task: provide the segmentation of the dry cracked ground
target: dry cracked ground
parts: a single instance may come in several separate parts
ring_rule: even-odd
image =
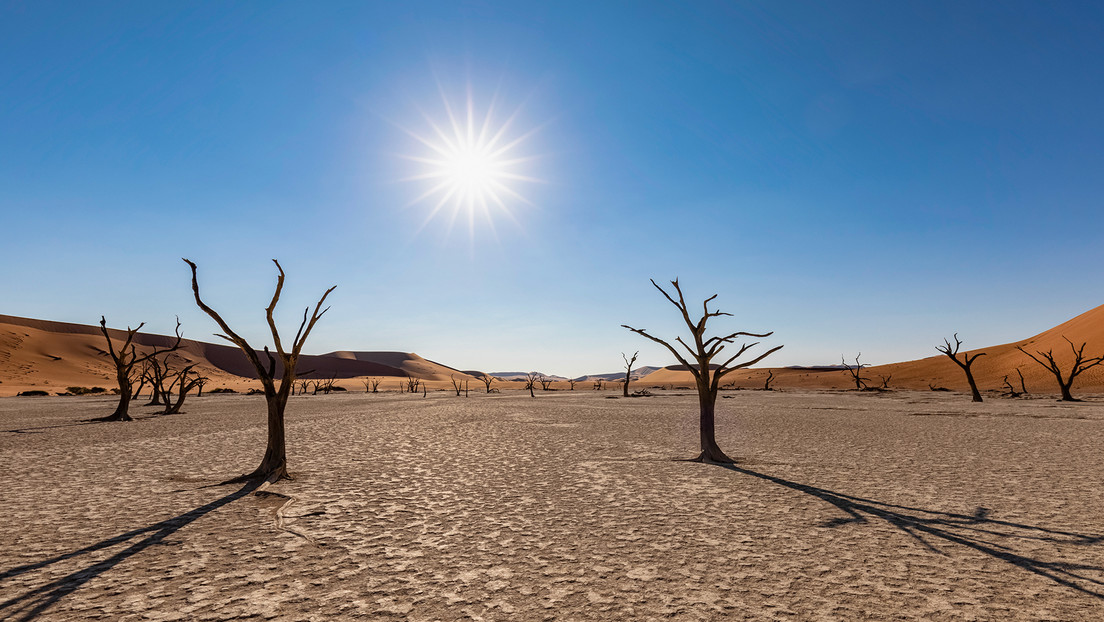
[[[81,424],[80,420],[111,412],[111,398],[5,398],[0,401],[0,618],[15,620],[653,620],[913,620],[1104,620],[1104,467],[1104,403],[1060,404],[1049,398],[971,403],[963,395],[903,392],[878,395],[837,392],[725,392],[719,401],[718,436],[722,448],[741,460],[733,469],[674,460],[696,453],[696,397],[662,392],[653,398],[611,399],[607,392],[471,395],[352,394],[293,398],[288,409],[289,462],[296,479],[262,491],[213,484],[256,466],[265,443],[263,398],[242,396],[192,397],[181,415],[157,417],[139,406],[135,423]]]

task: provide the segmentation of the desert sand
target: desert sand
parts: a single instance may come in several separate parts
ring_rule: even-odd
[[[970,403],[963,395],[926,392],[724,391],[718,402],[718,441],[739,462],[733,469],[675,460],[697,454],[696,397],[662,390],[653,398],[611,399],[616,393],[588,391],[486,394],[343,394],[293,397],[287,409],[289,466],[296,480],[273,485],[262,494],[218,481],[256,467],[264,445],[264,399],[239,395],[192,397],[180,416],[142,415],[132,423],[80,424],[80,420],[112,412],[112,398],[0,398],[0,469],[4,474],[0,528],[0,618],[50,620],[219,620],[233,618],[289,620],[892,620],[1098,620],[1104,618],[1104,472],[1099,449],[1104,443],[1102,398],[1071,404],[1041,398]]]

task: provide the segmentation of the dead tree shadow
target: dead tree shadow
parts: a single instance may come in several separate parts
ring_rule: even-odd
[[[827,521],[821,526],[836,528],[844,525],[868,523],[872,520],[882,520],[907,534],[928,550],[943,555],[947,554],[933,546],[933,542],[941,541],[960,545],[1008,563],[1082,593],[1104,599],[1104,580],[1094,577],[1104,577],[1104,566],[1046,561],[1015,552],[1013,546],[1015,540],[1032,540],[1052,543],[1055,547],[1096,545],[1104,541],[1104,535],[1077,533],[990,518],[988,508],[980,507],[971,514],[951,513],[891,504],[840,493],[771,476],[732,464],[717,464],[723,468],[762,479],[815,497],[840,509],[846,516]]]
[[[61,599],[77,590],[90,581],[151,546],[161,544],[169,536],[188,524],[213,511],[247,495],[258,488],[261,482],[251,482],[230,494],[179,515],[148,526],[126,532],[80,549],[45,560],[0,571],[0,584],[18,576],[46,568],[50,566],[122,544],[130,545],[106,559],[89,563],[82,568],[0,603],[0,619],[27,621],[35,618]]]
[[[87,425],[91,425],[92,422],[87,420],[82,420],[77,422],[61,424],[29,427],[17,428],[2,430],[6,433],[23,434],[40,434],[42,430],[81,426]]]

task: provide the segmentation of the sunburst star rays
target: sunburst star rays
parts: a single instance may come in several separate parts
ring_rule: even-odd
[[[426,183],[427,187],[406,206],[428,203],[430,207],[419,231],[442,213],[447,213],[449,232],[461,217],[467,221],[470,236],[474,239],[477,218],[483,220],[497,239],[494,222],[495,215],[502,215],[521,227],[514,213],[517,205],[535,206],[518,188],[527,184],[543,183],[542,179],[529,175],[526,165],[536,160],[538,156],[523,154],[523,148],[541,128],[536,127],[520,134],[514,131],[521,111],[520,107],[500,122],[497,113],[498,99],[496,94],[484,112],[479,112],[469,87],[463,110],[457,111],[442,90],[441,95],[445,113],[445,122],[439,122],[419,108],[429,132],[419,133],[400,128],[420,145],[422,153],[415,155],[401,155],[404,159],[419,164],[421,170],[401,180]]]

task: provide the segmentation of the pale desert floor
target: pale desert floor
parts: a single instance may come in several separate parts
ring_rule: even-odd
[[[470,397],[351,394],[292,398],[288,414],[289,461],[297,480],[269,488],[280,495],[257,496],[237,486],[204,487],[255,467],[264,448],[263,398],[240,396],[190,398],[182,415],[112,424],[74,425],[78,420],[111,412],[111,398],[7,398],[0,400],[0,618],[17,620],[218,620],[236,618],[295,620],[700,620],[743,619],[1104,620],[1104,401],[1065,405],[1051,399],[970,401],[961,394],[730,391],[719,402],[718,441],[742,463],[733,469],[672,460],[696,453],[696,397],[663,392],[652,398],[606,400],[608,393],[564,392]]]

